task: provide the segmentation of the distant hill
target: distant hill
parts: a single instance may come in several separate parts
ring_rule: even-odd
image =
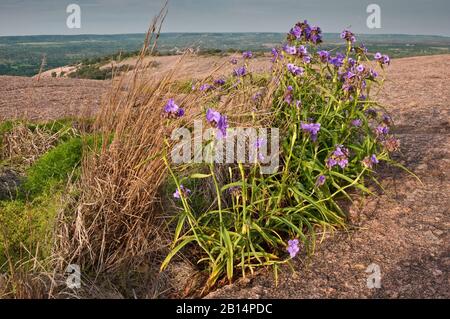
[[[0,37],[0,75],[14,75],[31,76],[36,74],[39,70],[43,55],[46,55],[46,69],[51,69],[78,62],[84,59],[111,55],[120,51],[128,52],[138,50],[142,44],[145,34],[125,34],[123,35],[85,35],[63,36],[54,35],[44,36],[28,36]],[[211,54],[228,51],[245,50],[264,51],[281,44],[285,37],[283,33],[166,33],[161,35],[159,42],[158,50],[162,55],[175,54],[186,47],[192,47]],[[395,57],[441,54],[450,53],[450,37],[433,36],[395,35],[361,35],[357,38],[366,44],[371,52],[382,51]],[[344,45],[337,34],[325,34],[324,38],[327,45],[323,48],[336,48]]]

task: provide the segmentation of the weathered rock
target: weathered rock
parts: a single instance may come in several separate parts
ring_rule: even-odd
[[[2,172],[0,172],[0,200],[14,199],[17,195],[19,190],[19,188],[22,182],[22,178],[15,172],[11,170],[6,170]]]

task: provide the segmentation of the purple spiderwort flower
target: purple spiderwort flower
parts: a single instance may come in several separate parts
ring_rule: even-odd
[[[365,66],[361,64],[356,67],[356,71],[359,73],[361,73],[365,71]]]
[[[288,70],[293,74],[297,76],[298,75],[302,75],[304,73],[304,69],[295,65],[292,63],[288,63],[287,66]]]
[[[185,187],[181,184],[180,185],[179,190],[178,187],[174,193],[173,192],[173,197],[177,199],[181,199],[182,196],[186,197],[190,195],[191,194],[191,190]],[[181,193],[180,191],[181,189]]]
[[[289,34],[293,35],[296,39],[300,39],[300,38],[302,34],[302,30],[300,26],[296,25],[290,30]]]
[[[246,59],[250,59],[254,56],[253,55],[252,51],[247,51],[243,52],[243,58]]]
[[[309,123],[311,124],[306,123],[302,123],[301,126],[302,130],[305,132],[309,133],[311,140],[315,142],[317,139],[318,132],[320,131],[321,125],[320,123]]]
[[[282,58],[282,54],[281,56],[280,53],[277,48],[272,48],[271,52],[273,57],[272,58],[271,62],[276,62],[277,60]]]
[[[343,30],[340,36],[340,37],[351,43],[354,43],[356,40],[355,34],[348,30]]]
[[[212,109],[208,109],[206,115],[206,120],[210,123],[214,125],[217,125],[218,121],[219,122],[221,115],[220,113]]]
[[[240,77],[242,77],[246,75],[247,73],[247,68],[246,70],[245,66],[241,66],[243,67],[239,67],[239,68],[234,70],[234,72],[235,76]]]
[[[331,156],[326,160],[326,166],[330,169],[335,166],[337,165],[341,167],[342,169],[346,167],[348,164],[348,155],[349,153],[347,148],[343,147],[343,145],[337,145]]]
[[[362,123],[362,120],[360,119],[355,119],[353,120],[352,120],[351,124],[353,125],[351,126],[357,127],[361,127]]]
[[[285,94],[284,95],[284,101],[288,104],[290,105],[292,103],[293,99],[293,88],[290,84],[287,88],[287,90]]]
[[[387,114],[383,114],[382,117],[383,124],[384,122],[386,125],[390,125],[392,123],[392,119],[391,116],[390,116]]]
[[[199,89],[199,90],[203,92],[206,91],[211,90],[213,87],[209,84],[206,83],[206,84],[201,85]]]
[[[338,67],[338,68],[342,66],[344,61],[345,57],[343,54],[339,53],[334,57],[330,58],[330,63],[336,67]]]
[[[328,51],[322,50],[317,52],[319,53],[318,54],[320,58],[321,62],[326,63],[328,63],[330,59],[330,53]]]
[[[383,55],[379,52],[378,52],[374,55],[374,59],[381,65],[388,64],[390,64],[390,57],[387,55]]]
[[[237,58],[234,57],[230,59],[230,63],[234,65],[236,65],[238,62]]]
[[[214,81],[215,84],[221,86],[225,84],[227,82],[223,79],[218,79]]]
[[[226,137],[226,131],[228,127],[228,124],[227,117],[212,109],[208,109],[206,115],[206,120],[214,127],[218,129],[216,135],[217,139],[221,139],[225,137]]]
[[[369,157],[365,157],[362,161],[362,163],[365,167],[370,168],[374,167],[372,166],[379,163],[379,161],[376,156],[375,154],[374,154]]]
[[[291,258],[294,258],[298,253],[300,249],[299,246],[299,240],[297,239],[292,239],[294,240],[289,240],[288,243],[287,251],[289,252]]]
[[[180,117],[184,115],[185,113],[183,109],[178,106],[175,102],[173,98],[171,98],[165,106],[164,108],[164,112],[170,117],[172,116],[176,117]]]
[[[288,54],[291,55],[295,55],[297,52],[297,48],[295,46],[291,46],[287,45],[284,47],[284,51]]]
[[[320,175],[317,179],[315,185],[316,187],[320,187],[324,185],[326,180],[326,176],[324,175]]]
[[[381,125],[380,125],[375,128],[375,132],[377,136],[377,137],[381,137],[387,135],[389,132],[389,127],[383,124]]]

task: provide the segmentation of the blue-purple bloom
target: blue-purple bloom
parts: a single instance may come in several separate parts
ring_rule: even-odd
[[[368,168],[372,168],[373,166],[374,165],[379,163],[379,161],[376,156],[377,155],[373,154],[369,157],[365,157],[362,161],[363,165]]]
[[[284,101],[289,104],[291,104],[293,100],[293,88],[290,84],[287,88],[287,90],[284,96]]]
[[[271,62],[275,62],[279,59],[283,57],[281,56],[279,51],[277,50],[279,49],[273,48],[272,48],[271,52],[273,57],[272,58]]]
[[[303,74],[304,70],[302,67],[299,67],[297,66],[292,63],[288,63],[287,66],[288,70],[293,74],[297,76]]]
[[[326,180],[326,176],[324,175],[320,175],[317,179],[315,185],[316,187],[320,187],[324,185]]]
[[[216,137],[219,139],[226,137],[226,133],[228,126],[228,124],[227,117],[212,109],[208,109],[206,115],[206,120],[214,127],[218,129]]]
[[[375,132],[377,136],[377,137],[381,137],[388,134],[389,132],[389,127],[383,124],[381,124],[375,128]]]
[[[326,166],[330,169],[335,166],[337,165],[341,167],[341,168],[345,168],[348,164],[348,157],[349,153],[347,148],[343,147],[343,145],[337,145],[331,156],[326,160]]]
[[[362,120],[360,119],[356,119],[352,120],[351,124],[355,127],[360,127],[362,124]]]
[[[365,66],[361,64],[356,67],[356,71],[359,73],[361,73],[365,71]]]
[[[230,63],[234,65],[236,65],[238,62],[237,58],[234,57],[230,59]]]
[[[336,53],[338,54],[334,57],[330,58],[330,63],[336,67],[341,67],[343,65],[345,57],[346,56],[340,53]]]
[[[354,43],[356,40],[355,34],[348,30],[344,30],[341,34],[340,37],[351,43]]]
[[[284,47],[284,51],[288,54],[291,55],[295,55],[297,52],[297,48],[294,46],[285,45]]]
[[[290,30],[290,32],[289,33],[295,37],[297,39],[299,39],[300,38],[302,34],[302,30],[300,26],[296,25]]]
[[[305,132],[309,133],[310,136],[312,141],[316,141],[317,139],[318,132],[320,131],[321,125],[320,123],[309,123],[311,124],[305,123],[301,123],[301,129]]]
[[[247,68],[246,70],[245,66],[241,66],[243,67],[239,67],[239,68],[234,70],[234,72],[235,76],[240,77],[242,77],[246,75],[247,73]]]
[[[328,61],[329,63],[330,57],[330,53],[328,51],[322,50],[317,52],[319,53],[318,54],[320,58],[321,62],[327,63]]]
[[[289,240],[288,243],[287,251],[289,252],[291,258],[294,258],[298,253],[300,249],[299,246],[299,240],[297,239],[292,239],[294,240]]]
[[[201,85],[199,89],[199,90],[203,92],[203,91],[207,91],[213,88],[211,85],[206,83],[206,84]]]
[[[171,98],[165,106],[164,108],[164,112],[168,114],[168,116],[180,117],[184,115],[184,110],[178,106],[175,102],[173,98]]]
[[[221,86],[225,84],[227,82],[223,79],[218,79],[214,81],[215,84]]]
[[[190,195],[191,194],[191,190],[185,187],[181,184],[180,185],[179,189],[175,189],[177,190],[173,193],[173,197],[177,199],[181,199],[182,196],[186,197]],[[180,191],[181,189],[181,193]]]
[[[250,59],[254,56],[253,55],[252,51],[247,51],[243,52],[243,58],[246,59]]]
[[[390,57],[387,55],[383,55],[379,52],[378,52],[374,55],[374,59],[382,65],[386,64],[390,64]]]

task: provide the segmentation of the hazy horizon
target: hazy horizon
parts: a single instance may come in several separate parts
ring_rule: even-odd
[[[170,0],[169,5],[169,13],[163,27],[163,33],[285,33],[298,19],[306,19],[315,25],[320,25],[325,33],[338,33],[349,26],[357,34],[427,35],[450,36],[450,0],[399,0],[395,1],[383,0],[343,0],[338,2],[331,0],[227,0]],[[28,0],[0,0],[0,36],[65,35],[102,35],[139,34],[145,32],[151,19],[161,8],[164,0],[42,0],[38,1]],[[82,29],[68,29],[65,21],[69,15],[66,11],[67,5],[74,3],[81,7]],[[366,20],[369,15],[365,10],[370,3],[377,3],[381,9],[381,29],[369,29],[366,24]]]
[[[90,33],[68,34],[34,34],[12,35],[0,35],[0,37],[4,38],[11,37],[37,37],[60,36],[68,37],[73,36],[112,36],[143,35],[147,34],[143,32],[138,32],[136,33]],[[279,35],[288,34],[285,32],[248,32],[244,31],[240,32],[200,32],[175,32],[161,32],[160,35],[181,34],[192,34],[190,35],[199,34],[260,34],[281,34]],[[416,36],[425,37],[435,37],[450,38],[450,35],[426,34],[415,34],[393,33],[371,33],[356,33],[356,35],[363,36],[373,36],[377,37],[386,36],[399,36],[412,37]],[[331,35],[339,35],[339,32],[324,32],[324,36]]]

